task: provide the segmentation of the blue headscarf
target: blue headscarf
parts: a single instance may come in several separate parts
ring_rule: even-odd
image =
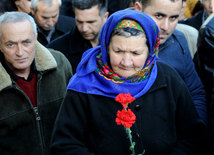
[[[70,80],[67,88],[75,91],[83,93],[100,95],[114,98],[120,93],[130,93],[133,97],[137,98],[141,96],[147,92],[151,87],[156,79],[157,75],[157,71],[156,60],[158,59],[156,54],[159,46],[159,32],[158,28],[153,20],[147,15],[141,12],[132,10],[123,10],[116,12],[109,17],[106,22],[103,26],[101,30],[100,37],[100,46],[95,47],[88,50],[84,53],[82,59],[77,68],[77,72]],[[152,57],[149,61],[154,64],[149,77],[143,81],[135,83],[127,82],[120,83],[113,80],[109,80],[103,76],[100,75],[97,71],[97,67],[96,56],[101,52],[104,64],[109,62],[109,58],[107,48],[109,44],[111,34],[114,29],[117,25],[122,19],[131,19],[137,21],[141,26],[145,32],[149,46],[150,54],[147,60]]]

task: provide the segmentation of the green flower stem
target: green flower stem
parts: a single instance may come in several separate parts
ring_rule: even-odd
[[[127,134],[131,145],[130,144],[130,148],[129,148],[132,153],[130,154],[132,155],[136,155],[135,151],[134,147],[135,149],[135,142],[132,141],[132,135],[131,134],[132,132],[130,128],[125,127],[125,130]],[[144,155],[145,154],[145,150],[143,150],[142,154],[136,154],[139,155]],[[125,109],[127,112],[128,106],[129,102],[128,104],[127,102],[127,108],[122,108]]]
[[[131,143],[130,148],[130,149],[132,152],[132,154],[130,155],[136,155],[135,152],[134,148],[135,146],[135,142],[132,141],[131,129],[129,128],[127,128],[125,127],[126,132],[130,141],[130,145]]]
[[[130,128],[127,128],[125,127],[126,132],[130,141],[130,145],[131,144],[129,149],[132,151],[131,155],[136,155],[134,148],[135,146],[135,142],[132,141],[132,137],[131,132],[132,132]],[[145,154],[145,150],[142,150],[144,151],[140,154],[137,155],[144,155]]]

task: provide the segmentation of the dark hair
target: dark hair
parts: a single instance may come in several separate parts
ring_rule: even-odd
[[[140,2],[142,5],[142,10],[143,10],[150,4],[152,0],[132,0],[133,5],[135,2]],[[178,1],[180,0],[171,0],[169,1],[174,2]],[[182,1],[183,3],[183,0]]]
[[[128,7],[133,7],[134,5],[133,6],[134,2],[133,0],[119,0],[119,8],[120,10],[130,8]]]
[[[148,6],[151,2],[151,0],[132,0],[134,5],[135,2],[140,2],[142,5],[143,9]]]
[[[93,7],[98,5],[99,13],[100,16],[103,17],[104,17],[104,16],[107,11],[107,0],[72,0],[72,4],[73,8],[76,8],[82,10],[89,9]]]
[[[2,13],[10,11],[17,11],[17,8],[13,0],[0,0],[0,13]]]
[[[191,13],[193,17],[195,15],[204,9],[203,4],[199,1],[198,1],[195,6],[192,12]]]

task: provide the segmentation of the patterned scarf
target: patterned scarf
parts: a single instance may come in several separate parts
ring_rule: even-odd
[[[135,74],[124,79],[124,77],[120,77],[118,74],[114,73],[114,71],[106,64],[108,63],[104,63],[102,59],[101,53],[99,54],[98,54],[96,58],[97,58],[97,71],[100,75],[105,77],[106,79],[114,81],[117,83],[121,83],[125,82],[130,83],[128,82],[133,83],[140,82],[148,78],[149,77],[151,72],[150,71],[152,68],[154,64],[149,64],[149,62],[147,62],[146,67],[136,73]]]
[[[88,50],[83,54],[81,61],[78,66],[76,74],[70,79],[67,89],[83,93],[90,94],[100,95],[109,97],[114,98],[120,93],[130,93],[133,97],[137,98],[145,94],[151,87],[155,81],[157,76],[157,67],[156,62],[159,58],[157,56],[159,45],[159,32],[158,28],[153,20],[147,15],[141,12],[132,10],[121,10],[114,13],[108,18],[106,22],[103,26],[100,33],[100,46],[95,47]],[[112,70],[108,63],[109,62],[109,57],[107,49],[111,36],[112,32],[116,29],[121,27],[123,28],[127,26],[145,32],[148,43],[149,55],[142,70],[129,77],[121,77],[112,71]],[[123,20],[128,18],[128,21]],[[129,22],[130,20],[135,22]]]

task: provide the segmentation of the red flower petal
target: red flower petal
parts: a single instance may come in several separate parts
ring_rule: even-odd
[[[121,125],[121,124],[125,127],[129,128],[134,124],[136,120],[136,116],[135,115],[131,110],[132,109],[128,109],[127,111],[123,109],[124,110],[120,111],[118,109],[117,113],[117,117],[115,121],[116,121],[117,125]]]
[[[115,99],[117,102],[121,103],[124,108],[127,108],[127,104],[132,102],[136,99],[133,97],[132,97],[130,93],[126,93],[126,94],[121,93],[117,95]]]

